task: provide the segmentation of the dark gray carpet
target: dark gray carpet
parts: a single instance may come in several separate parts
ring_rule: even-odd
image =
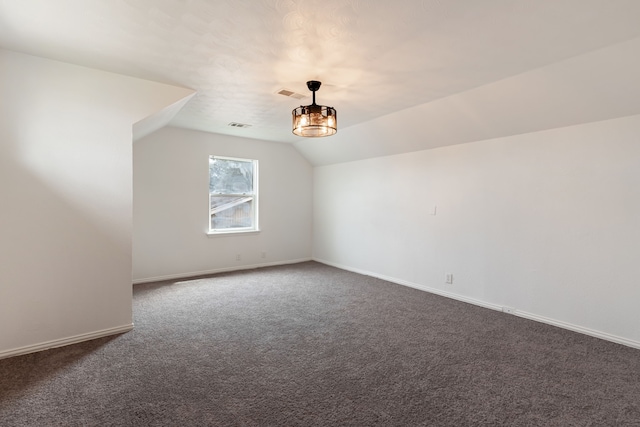
[[[479,426],[640,426],[640,351],[630,348],[311,262],[186,280],[134,286],[135,330],[127,334],[0,361],[0,425],[5,426]]]

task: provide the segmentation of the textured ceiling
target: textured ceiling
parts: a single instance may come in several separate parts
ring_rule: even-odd
[[[300,100],[275,94],[283,88],[310,95],[304,82],[313,78],[324,83],[317,95],[317,102],[337,108],[340,130],[375,118],[466,91],[616,43],[640,36],[640,0],[407,0],[401,1],[359,0],[0,0],[0,47],[128,75],[191,88],[198,91],[172,119],[170,125],[212,132],[291,143],[300,139],[291,134],[290,111],[301,104],[310,103],[310,97]],[[228,127],[229,122],[251,124],[250,128]]]

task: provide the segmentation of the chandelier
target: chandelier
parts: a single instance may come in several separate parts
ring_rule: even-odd
[[[311,105],[301,106],[292,111],[293,125],[293,134],[303,137],[321,137],[334,135],[337,131],[337,117],[335,108],[315,104],[315,92],[321,87],[321,82],[312,80],[307,82],[307,87],[313,94],[313,101]]]

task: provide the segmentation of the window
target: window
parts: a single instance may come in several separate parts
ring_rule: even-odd
[[[209,157],[209,183],[210,233],[224,233],[258,231],[258,160],[253,160],[213,156]]]

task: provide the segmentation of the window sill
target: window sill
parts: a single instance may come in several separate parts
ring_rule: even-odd
[[[244,230],[222,231],[210,231],[206,232],[207,236],[210,237],[215,237],[232,236],[252,234],[259,234],[261,230],[257,229],[252,229],[250,230]]]

